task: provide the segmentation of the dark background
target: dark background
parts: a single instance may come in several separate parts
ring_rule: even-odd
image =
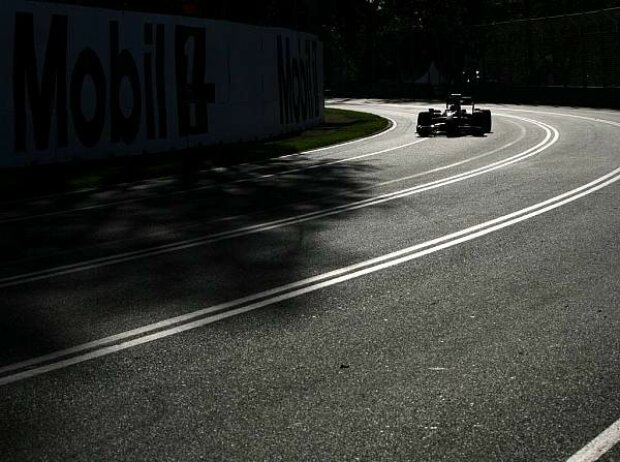
[[[317,34],[325,45],[327,95],[414,98],[440,97],[449,92],[468,92],[483,99],[510,102],[559,102],[617,107],[620,95],[616,88],[620,86],[620,0],[447,0],[266,0],[258,2],[242,2],[231,0],[63,0],[67,3],[122,9],[186,15],[302,30]]]

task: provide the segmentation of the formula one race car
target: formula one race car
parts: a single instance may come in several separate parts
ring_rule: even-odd
[[[417,128],[417,132],[420,136],[425,137],[438,134],[445,134],[448,136],[456,136],[470,134],[477,136],[482,136],[486,133],[490,133],[492,126],[491,111],[476,109],[475,105],[472,98],[463,96],[459,94],[452,94],[447,98],[445,111],[431,109],[418,115]],[[469,113],[465,106],[470,107]]]

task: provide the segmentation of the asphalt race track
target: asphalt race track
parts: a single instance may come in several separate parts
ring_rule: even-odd
[[[394,121],[390,130],[369,139],[263,163],[202,172],[183,179],[164,178],[104,191],[84,191],[17,202],[6,197],[0,206],[0,317],[0,459],[4,461],[194,461],[396,461],[566,461],[594,439],[592,448],[571,461],[593,460],[619,439],[620,401],[620,112],[559,107],[493,106],[493,133],[485,137],[417,138],[414,125],[421,104],[389,101],[333,100],[330,105],[380,114]],[[620,449],[616,445],[599,460],[620,462]]]

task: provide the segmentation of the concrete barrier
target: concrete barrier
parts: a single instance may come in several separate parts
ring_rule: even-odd
[[[319,123],[323,115],[323,52],[321,43],[312,35],[288,30],[173,16],[156,15],[15,0],[2,0],[0,7],[0,38],[3,44],[0,54],[0,167],[6,167],[162,151],[198,146],[263,139],[301,130]]]

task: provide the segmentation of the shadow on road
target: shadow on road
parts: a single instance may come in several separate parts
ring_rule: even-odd
[[[358,163],[327,164],[318,168],[304,169],[312,160],[297,157],[271,161],[256,171],[248,171],[249,166],[232,167],[225,171],[190,172],[144,190],[131,188],[49,198],[32,210],[39,214],[92,206],[96,208],[0,224],[0,251],[4,257],[0,270],[0,277],[8,277],[133,252],[206,237],[293,217],[305,216],[367,198],[369,193],[363,191],[373,177],[374,167]],[[61,349],[256,292],[304,277],[309,273],[310,261],[316,263],[318,254],[328,256],[333,262],[346,261],[347,257],[319,235],[330,222],[350,219],[356,212],[315,217],[311,220],[263,229],[259,232],[110,266],[88,268],[83,271],[0,289],[3,300],[0,327],[0,366]],[[268,176],[292,168],[299,170],[286,175]],[[103,207],[98,205],[108,200],[113,204]]]

